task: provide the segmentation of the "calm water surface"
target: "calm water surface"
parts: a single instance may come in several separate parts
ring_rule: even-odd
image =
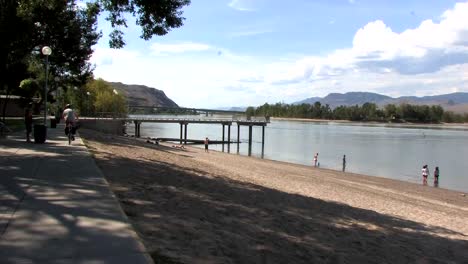
[[[346,155],[346,171],[369,175],[378,176],[418,183],[422,182],[421,169],[424,164],[428,164],[431,173],[428,181],[432,186],[434,166],[440,166],[440,187],[468,192],[468,131],[448,129],[387,127],[383,125],[374,126],[336,123],[318,123],[294,121],[283,121],[273,120],[265,129],[265,139],[264,158],[274,160],[285,161],[300,164],[313,165],[313,155],[318,151],[320,167],[338,170],[342,170],[342,156]],[[143,123],[141,127],[141,137],[167,137],[178,138],[180,134],[180,124],[169,124]],[[222,125],[188,124],[187,139],[203,139],[207,136],[212,140],[222,140]],[[261,127],[253,127],[252,156],[261,157]],[[248,155],[248,127],[241,127],[240,135],[240,155]],[[231,128],[231,140],[236,140],[238,127],[234,124]],[[237,153],[237,144],[231,144],[231,153]],[[221,145],[212,145],[211,149],[222,150]],[[133,133],[133,127],[129,126],[128,132]],[[227,141],[227,125],[225,135]]]

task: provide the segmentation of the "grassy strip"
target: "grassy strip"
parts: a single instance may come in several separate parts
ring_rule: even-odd
[[[24,120],[20,119],[7,119],[5,120],[5,124],[11,131],[12,132],[17,132],[25,130],[25,127]]]

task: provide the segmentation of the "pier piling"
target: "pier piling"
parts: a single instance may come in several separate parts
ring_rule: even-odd
[[[248,150],[248,156],[251,156],[252,146],[252,125],[249,125],[249,135]]]

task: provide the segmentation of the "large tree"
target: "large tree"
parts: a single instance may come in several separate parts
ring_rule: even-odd
[[[96,0],[95,3],[98,3],[102,11],[110,12],[107,18],[114,30],[110,35],[110,46],[116,48],[120,48],[124,46],[123,33],[120,28],[128,26],[124,14],[130,14],[136,17],[136,22],[142,29],[141,38],[148,40],[155,36],[159,36],[167,34],[172,28],[182,27],[184,18],[183,19],[181,9],[185,6],[190,4],[190,0]]]
[[[16,89],[23,78],[27,77],[27,60],[26,58],[30,52],[32,47],[28,37],[32,31],[30,25],[23,19],[17,16],[18,1],[10,0],[0,0],[0,85],[0,92],[5,95],[3,102],[2,115],[4,119],[7,104],[10,95],[15,93],[15,87]]]
[[[85,7],[77,7],[77,0],[0,0],[0,33],[2,37],[0,43],[0,89],[9,94],[18,93],[20,81],[28,77],[38,79],[40,83],[44,78],[43,57],[40,53],[41,48],[46,45],[52,47],[53,53],[49,58],[51,67],[49,77],[60,77],[59,81],[67,87],[81,86],[92,77],[93,68],[89,62],[92,52],[92,46],[97,43],[101,33],[97,31],[97,18],[100,13],[107,12],[107,18],[114,30],[110,36],[110,46],[114,48],[122,48],[125,44],[123,37],[122,28],[127,26],[125,17],[128,13],[136,18],[136,22],[142,29],[142,38],[147,40],[156,35],[166,35],[170,29],[179,27],[183,25],[182,7],[189,4],[191,0],[100,0],[88,1]],[[48,78],[52,81],[51,90],[59,86],[53,83],[56,78]]]
[[[40,51],[43,46],[51,46],[53,54],[49,57],[50,67],[50,75],[48,76],[52,82],[56,79],[51,77],[59,77],[62,82],[66,82],[70,86],[79,86],[84,84],[92,75],[92,67],[89,60],[93,52],[92,46],[96,44],[101,35],[97,30],[97,17],[99,13],[99,7],[95,4],[88,4],[87,8],[81,9],[77,8],[73,1],[53,0],[47,1],[29,1],[29,3],[20,7],[18,11],[18,14],[28,20],[30,24],[34,25],[34,32],[31,36],[31,42],[34,43],[33,54],[30,58],[31,67],[32,71],[36,78],[40,78],[43,73],[43,57]],[[52,88],[57,87],[52,84]]]

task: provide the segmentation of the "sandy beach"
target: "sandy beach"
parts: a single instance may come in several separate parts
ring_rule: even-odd
[[[281,162],[265,160],[212,151],[205,153],[203,149],[191,147],[175,148],[170,144],[155,145],[131,138],[106,135],[82,129],[81,134],[111,186],[122,207],[153,258],[164,263],[468,263],[468,197],[459,192],[382,178],[347,173]]]

